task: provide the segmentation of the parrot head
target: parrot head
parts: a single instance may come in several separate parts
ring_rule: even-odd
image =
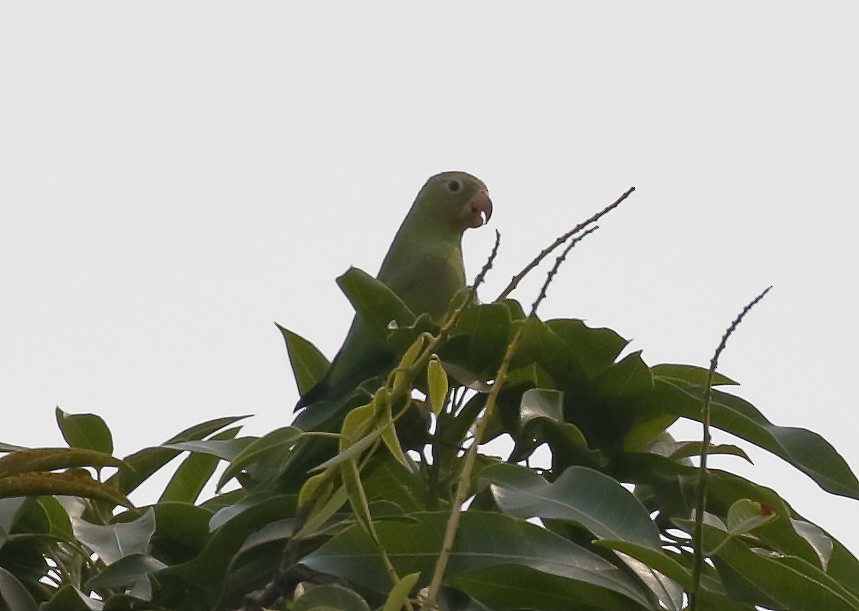
[[[413,212],[425,217],[435,219],[459,233],[466,229],[479,227],[488,222],[492,214],[492,205],[486,185],[479,179],[468,173],[459,171],[451,171],[437,174],[429,178],[419,193],[413,207]]]

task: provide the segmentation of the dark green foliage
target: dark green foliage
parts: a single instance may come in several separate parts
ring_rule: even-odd
[[[395,379],[377,375],[339,397],[306,407],[296,427],[284,427],[258,439],[239,436],[238,417],[215,419],[181,432],[159,447],[143,449],[119,461],[113,458],[110,430],[97,415],[56,413],[69,448],[26,450],[6,446],[0,469],[0,561],[0,609],[89,610],[104,600],[104,609],[152,609],[369,608],[419,606],[418,592],[430,583],[463,467],[463,455],[510,341],[522,331],[484,441],[506,435],[513,441],[501,458],[497,447],[479,455],[470,481],[474,499],[462,516],[437,601],[446,609],[630,610],[683,609],[691,583],[693,515],[698,476],[691,460],[701,451],[701,440],[676,440],[665,430],[678,419],[699,420],[708,372],[692,365],[647,365],[639,352],[623,353],[628,341],[609,329],[592,329],[579,320],[526,318],[517,302],[468,306],[437,350],[451,383],[448,404],[433,418],[428,404],[398,392]],[[836,540],[795,512],[776,491],[726,471],[710,469],[703,548],[713,564],[704,566],[698,609],[726,611],[754,609],[859,610],[859,561]],[[745,400],[719,389],[712,396],[711,425],[781,457],[830,493],[859,499],[859,481],[834,448],[810,430],[774,425]],[[299,388],[306,390],[323,376],[327,363],[311,343],[282,327]],[[187,454],[155,504],[138,508],[123,507],[126,496],[182,452]],[[403,318],[384,340],[397,360],[424,330],[437,335],[438,326]],[[386,319],[391,295],[364,295],[361,307]],[[426,390],[425,360],[413,368],[405,389]],[[348,444],[312,431],[338,432],[347,413],[351,417]],[[709,453],[748,459],[741,446],[711,446]],[[543,469],[527,465],[546,449]],[[729,386],[735,382],[716,374],[714,385]],[[208,483],[217,483],[218,492],[202,496]],[[398,446],[420,449],[404,458]],[[387,290],[369,283],[362,292]]]

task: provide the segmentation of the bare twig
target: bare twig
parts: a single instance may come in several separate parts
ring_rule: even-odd
[[[749,302],[731,324],[723,335],[711,359],[707,380],[701,418],[703,430],[703,439],[701,448],[696,501],[694,530],[692,539],[693,547],[693,560],[690,595],[690,611],[695,611],[698,607],[700,582],[705,556],[703,545],[703,531],[704,513],[706,509],[706,493],[708,479],[707,464],[708,451],[711,439],[710,430],[710,410],[712,398],[712,384],[720,355],[725,348],[728,340],[748,312],[772,289],[771,285]]]
[[[558,237],[550,246],[543,250],[517,274],[512,278],[510,282],[494,301],[499,301],[507,297],[516,288],[523,278],[549,254],[556,248],[562,244],[569,238],[595,222],[621,204],[624,200],[628,198],[635,189],[635,187],[631,187],[616,200],[611,204],[606,207],[564,234]]]
[[[538,307],[541,302],[546,296],[547,289],[571,249],[589,234],[597,230],[599,226],[594,226],[589,228],[572,240],[563,251],[556,260],[552,268],[548,273],[545,281],[537,298],[532,305],[530,316],[535,315]]]
[[[488,271],[492,268],[493,262],[497,255],[498,249],[500,245],[501,235],[499,231],[495,230],[496,237],[494,245],[486,262],[476,277],[472,285],[475,291],[480,284],[482,284]]]

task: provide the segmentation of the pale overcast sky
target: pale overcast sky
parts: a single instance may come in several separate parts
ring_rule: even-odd
[[[98,413],[108,421],[120,455],[160,442],[186,426],[221,415],[253,413],[247,431],[256,435],[289,422],[296,392],[276,320],[334,354],[352,314],[333,279],[353,264],[374,274],[400,220],[426,177],[444,169],[465,169],[485,179],[496,207],[491,226],[466,235],[468,276],[479,270],[498,228],[504,243],[483,295],[489,300],[542,246],[634,185],[637,193],[574,252],[554,284],[540,314],[582,318],[630,337],[647,361],[707,364],[723,330],[747,301],[771,283],[775,288],[738,330],[722,359],[722,371],[742,383],[738,390],[776,424],[807,427],[822,434],[858,469],[855,347],[859,342],[855,186],[859,141],[859,3],[567,2],[517,3],[495,1],[464,3],[182,3],[170,2],[4,3],[0,23],[0,402],[4,443],[60,445],[53,409]],[[805,476],[762,452],[752,452],[755,468],[731,458],[725,465],[779,491],[798,510],[859,551],[859,503],[825,494]],[[529,304],[542,277],[536,277],[515,295]]]

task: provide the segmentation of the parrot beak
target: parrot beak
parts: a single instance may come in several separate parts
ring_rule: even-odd
[[[476,228],[488,223],[491,217],[493,208],[491,200],[485,190],[481,190],[474,194],[466,203],[464,212],[466,217],[465,222],[465,227]]]

